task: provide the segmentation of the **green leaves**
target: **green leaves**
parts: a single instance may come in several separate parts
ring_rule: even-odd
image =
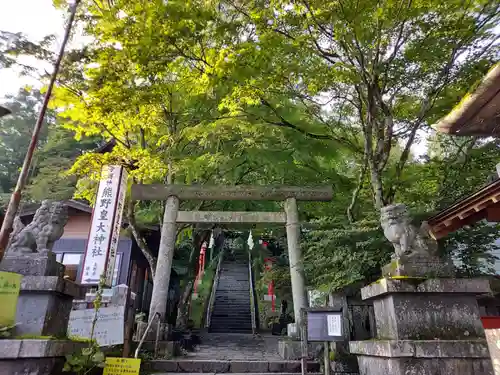
[[[315,222],[316,228],[306,233],[304,247],[304,266],[309,283],[320,290],[334,291],[357,282],[369,282],[378,278],[381,266],[387,263],[393,250],[392,246],[384,237],[377,220],[371,221],[361,221],[352,225],[325,218]]]

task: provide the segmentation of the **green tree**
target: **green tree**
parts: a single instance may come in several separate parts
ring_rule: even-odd
[[[478,78],[482,76],[496,58],[498,49],[495,43],[498,37],[492,30],[498,23],[500,6],[497,2],[471,1],[464,5],[462,1],[414,1],[403,3],[395,1],[314,1],[290,2],[276,0],[264,6],[260,1],[226,2],[222,18],[234,20],[240,40],[218,54],[224,62],[214,68],[216,77],[233,77],[233,90],[226,100],[231,110],[249,112],[264,105],[268,110],[267,123],[296,129],[309,138],[322,138],[342,143],[356,152],[361,184],[367,172],[376,209],[396,200],[405,167],[411,160],[411,147],[420,132],[446,113]],[[299,121],[290,119],[288,110],[276,103],[276,92],[304,105],[304,114],[317,119],[320,127],[306,127]]]
[[[65,200],[70,199],[74,196],[76,187],[76,177],[67,174],[77,158],[86,152],[94,150],[98,147],[100,142],[95,137],[87,138],[77,141],[74,137],[74,133],[66,128],[60,123],[56,123],[49,126],[48,131],[48,135],[46,141],[36,153],[36,162],[33,172],[33,176],[29,184],[26,188],[26,194],[31,200],[38,201],[45,199]]]
[[[4,199],[7,198],[16,183],[20,168],[23,162],[28,145],[30,141],[33,127],[38,115],[37,110],[41,104],[42,98],[41,93],[35,90],[29,91],[21,89],[16,96],[8,96],[5,105],[12,111],[11,115],[0,118],[0,192]],[[44,145],[47,135],[47,123],[54,123],[54,114],[49,111],[40,138],[40,145]]]
[[[36,71],[33,66],[21,63],[18,58],[21,56],[31,56],[41,60],[46,60],[52,57],[52,54],[49,48],[54,38],[52,35],[44,37],[39,43],[31,41],[21,33],[10,32],[0,30],[0,69],[2,69],[17,66],[22,68],[21,72],[24,74],[30,73]]]
[[[377,209],[398,199],[419,209],[434,210],[446,194],[439,172],[444,164],[414,161],[410,149],[423,130],[452,108],[472,83],[485,73],[498,52],[492,27],[497,24],[500,4],[476,0],[470,2],[422,0],[403,3],[390,0],[273,2],[249,1],[148,1],[117,0],[113,2],[83,1],[81,19],[93,42],[83,50],[69,54],[53,103],[79,138],[99,136],[117,141],[114,150],[107,155],[83,154],[71,170],[81,177],[79,194],[92,202],[96,178],[103,163],[119,163],[127,167],[136,182],[239,184],[243,183],[334,184],[337,199],[329,205],[301,205],[301,216],[308,220],[318,219],[338,226],[335,232],[320,228],[326,245],[318,259],[307,258],[318,266],[330,253],[331,266],[347,270],[339,279],[317,279],[314,284],[335,286],[369,275],[387,256],[386,250],[373,252],[384,240],[374,225],[362,222],[349,229],[346,213],[351,223],[362,217],[371,222],[378,219]],[[133,228],[135,219],[158,223],[161,219],[162,203],[130,202],[128,215]],[[276,204],[244,203],[184,202],[185,207],[211,209],[277,209]],[[425,185],[415,183],[421,173],[431,178]],[[314,249],[314,240],[308,243]]]

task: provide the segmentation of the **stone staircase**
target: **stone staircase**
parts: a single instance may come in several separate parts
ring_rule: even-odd
[[[230,251],[226,251],[220,268],[219,281],[215,295],[215,299],[212,311],[210,327],[208,332],[219,333],[252,333],[252,322],[250,292],[250,284],[248,266],[248,258],[246,252],[231,253]]]
[[[147,361],[141,366],[141,370],[158,375],[165,375],[182,373],[186,374],[205,373],[215,374],[226,373],[233,375],[240,374],[256,374],[289,375],[301,373],[301,365],[300,361],[269,361],[247,360],[228,361],[228,360],[158,360],[154,361]],[[308,362],[307,369],[309,375],[320,375],[320,365],[315,362]]]
[[[196,351],[185,356],[168,360],[144,361],[140,368],[146,372],[157,375],[172,375],[181,373],[186,374],[204,373],[217,374],[224,373],[230,375],[244,374],[249,375],[296,375],[301,373],[301,362],[294,360],[283,360],[278,353],[278,337],[267,335],[262,336],[258,335],[231,333],[205,333],[202,337],[201,344]],[[307,366],[309,375],[319,375],[320,367],[319,363],[310,361]]]

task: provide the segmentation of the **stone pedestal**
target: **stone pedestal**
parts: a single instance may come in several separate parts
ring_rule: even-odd
[[[294,340],[288,339],[280,339],[278,342],[278,352],[281,358],[288,360],[300,360],[302,357],[302,345],[301,341]],[[323,343],[308,343],[308,358],[311,359],[318,358],[319,355],[322,349]]]
[[[55,260],[55,254],[50,253],[44,256],[30,256],[6,257],[0,265],[0,270],[19,273],[23,275],[17,307],[16,320],[17,325],[14,331],[14,336],[51,336],[59,338],[66,337],[69,317],[71,311],[73,298],[83,298],[83,288],[76,284],[63,278],[65,268]]]
[[[42,256],[37,254],[30,255],[6,256],[0,265],[0,270],[23,274],[17,306],[16,319],[16,326],[13,333],[14,339],[0,340],[0,373],[40,375],[47,375],[52,373],[62,366],[65,354],[70,354],[82,347],[82,343],[75,343],[66,339],[68,324],[73,298],[83,298],[84,294],[83,288],[76,284],[63,278],[64,272],[64,266],[56,262],[55,255],[51,253]],[[42,336],[51,336],[51,339],[42,339]]]
[[[137,322],[135,331],[133,335],[133,341],[138,342],[141,340],[146,331],[147,326],[149,322]],[[157,328],[158,322],[153,322],[151,327],[146,336],[144,342],[155,342],[157,334]],[[160,335],[159,340],[164,341],[168,339],[169,326],[168,323],[161,323],[160,328]]]
[[[392,277],[388,276],[362,289],[362,299],[373,301],[376,325],[377,339],[369,341],[354,341],[350,343],[350,351],[358,356],[360,375],[392,375],[409,374],[413,375],[478,374],[491,375],[493,371],[484,332],[480,318],[476,295],[490,292],[489,281],[479,279],[425,278],[429,275],[450,275],[450,266],[428,258],[419,258],[417,262],[413,263],[407,259],[398,259],[383,269],[386,276],[391,272]]]
[[[2,339],[0,342],[0,374],[21,375],[50,375],[62,373],[61,371],[64,365],[64,355],[77,352],[89,345],[81,342],[72,342],[68,340],[19,339]]]

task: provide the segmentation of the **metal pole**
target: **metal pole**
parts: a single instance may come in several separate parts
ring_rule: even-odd
[[[329,347],[329,343],[330,342],[326,341],[324,343],[324,374],[326,375],[330,375],[330,370]]]
[[[51,76],[47,90],[35,125],[33,131],[32,136],[15,189],[11,196],[5,215],[0,232],[0,262],[5,252],[8,242],[14,219],[17,213],[21,199],[23,190],[26,184],[34,152],[36,148],[48,105],[56,78],[59,71],[65,48],[68,41],[78,6],[81,0],[75,0],[70,11],[70,15],[58,56],[54,66],[54,70]]]

